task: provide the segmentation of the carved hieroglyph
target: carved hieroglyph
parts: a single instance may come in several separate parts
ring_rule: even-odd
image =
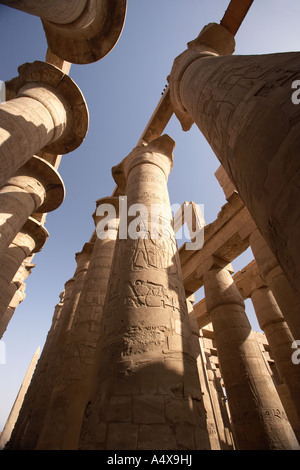
[[[59,315],[59,322],[55,326],[55,334],[48,337],[30,387],[28,397],[25,398],[24,405],[21,411],[22,415],[16,424],[16,428],[13,433],[13,438],[10,444],[10,449],[18,449],[31,450],[35,449],[45,418],[54,384],[56,377],[59,372],[65,346],[70,330],[73,321],[74,315],[80,296],[93,248],[93,243],[86,243],[81,252],[76,254],[76,258],[77,266],[73,277],[65,285],[65,293],[64,302]]]
[[[194,121],[208,141],[235,186],[257,225],[294,289],[300,292],[300,263],[299,240],[300,236],[299,193],[299,156],[298,151],[300,143],[300,107],[292,103],[292,82],[299,77],[300,57],[299,52],[243,56],[221,56],[217,54],[232,54],[234,50],[234,39],[221,25],[212,25],[202,31],[197,39],[189,44],[187,50],[175,59],[170,77],[171,102],[184,130],[188,130]],[[209,36],[209,29],[214,33]]]
[[[140,237],[120,239],[120,228],[110,277],[109,290],[104,310],[100,337],[101,345],[98,354],[98,387],[92,400],[87,405],[82,429],[80,449],[209,449],[210,445],[196,362],[193,354],[190,327],[180,265],[174,233],[170,226],[171,212],[167,186],[167,179],[172,166],[174,141],[165,135],[148,144],[136,147],[118,166],[112,169],[117,184],[127,183],[126,194],[129,210],[133,209],[133,204],[143,204],[150,214],[152,204],[161,204],[161,220],[169,221],[169,234],[165,238],[150,236],[151,228],[159,230],[158,225],[148,224],[144,217],[140,218]],[[127,229],[136,220],[132,215],[128,220]]]
[[[102,317],[103,309],[114,251],[118,227],[118,205],[119,199],[115,197],[108,197],[97,200],[97,205],[111,204],[115,209],[116,217],[114,221],[110,220],[109,227],[109,237],[102,239],[95,237],[95,243],[85,280],[80,296],[68,338],[66,342],[60,368],[57,374],[45,422],[38,442],[37,449],[46,449],[77,450],[82,420],[86,404],[89,399],[90,389],[93,388],[94,376],[93,368]],[[101,217],[97,216],[97,209],[94,218],[96,225]]]
[[[214,330],[219,360],[229,405],[236,446],[238,450],[299,450],[299,444],[292,429],[269,372],[266,366],[256,339],[245,312],[244,302],[230,274],[232,267],[222,260],[214,258],[211,261],[211,266],[204,275],[204,283],[207,309],[210,314]]]

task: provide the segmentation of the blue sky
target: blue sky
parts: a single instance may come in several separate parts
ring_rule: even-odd
[[[3,428],[31,359],[38,346],[42,347],[51,324],[52,316],[65,282],[72,277],[76,267],[74,256],[90,238],[94,228],[92,216],[97,199],[111,194],[115,186],[110,169],[122,160],[137,143],[160,98],[175,57],[185,50],[187,42],[195,38],[208,22],[220,22],[230,0],[128,0],[128,8],[124,29],[116,46],[105,58],[95,64],[83,65],[72,65],[70,75],[82,91],[89,109],[90,123],[88,134],[82,145],[70,154],[63,156],[59,170],[66,187],[65,202],[54,212],[47,215],[46,226],[50,236],[42,252],[34,257],[35,268],[26,283],[26,299],[17,309],[3,338],[6,350],[6,364],[0,364],[0,430]],[[175,141],[174,167],[169,178],[169,188],[171,204],[193,201],[204,206],[205,223],[211,223],[216,217],[225,200],[214,174],[220,163],[195,125],[187,134],[182,131],[177,119],[173,117],[165,130]],[[259,54],[299,50],[300,38],[300,4],[295,0],[256,0],[236,37],[236,54]],[[47,45],[40,19],[0,5],[0,80],[9,80],[17,75],[17,68],[24,63],[45,59]],[[242,256],[233,263],[235,270],[239,270],[253,258],[248,249]],[[247,310],[254,329],[259,330],[251,306],[247,300]]]

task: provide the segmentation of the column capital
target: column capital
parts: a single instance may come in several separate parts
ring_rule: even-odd
[[[235,273],[234,272],[234,268],[233,270],[232,264],[225,260],[214,255],[211,255],[206,258],[204,262],[203,271],[218,270],[225,269],[231,274]]]
[[[32,217],[29,217],[19,233],[18,233],[17,237],[21,237],[27,236],[31,237],[34,241],[34,247],[31,253],[26,253],[26,258],[32,253],[36,253],[41,251],[47,240],[49,236],[49,232],[47,230],[42,224]],[[25,249],[27,246],[26,241],[24,243]],[[19,247],[23,248],[22,243]]]
[[[34,97],[34,88],[42,86],[58,98],[67,109],[67,122],[61,136],[57,139],[46,145],[42,150],[55,154],[65,154],[74,150],[80,146],[84,139],[87,133],[89,122],[89,117],[87,105],[80,89],[71,78],[60,69],[51,64],[40,61],[36,61],[32,63],[25,63],[18,68],[19,76],[7,82],[6,86],[9,91],[9,95],[10,99],[25,96]],[[47,102],[43,103],[50,113],[55,124],[56,117],[47,106]],[[37,100],[40,101],[40,95]]]
[[[95,62],[101,59],[109,53],[117,43],[122,32],[125,20],[127,8],[127,0],[87,0],[87,4],[83,11],[76,20],[66,24],[60,24],[42,19],[43,26],[46,34],[47,42],[51,50],[58,56],[69,62],[77,64],[86,64]]]
[[[167,179],[173,166],[173,152],[176,144],[174,140],[166,134],[165,134],[147,144],[143,144],[136,147],[123,159],[121,163],[112,168],[112,175],[116,183],[123,189],[125,188],[128,176],[131,170],[138,165],[146,163],[158,166],[164,173]]]
[[[17,170],[13,177],[8,180],[6,184],[15,184],[20,187],[21,183],[18,177],[22,176],[35,178],[37,180],[41,183],[45,190],[45,199],[41,206],[35,210],[39,213],[46,213],[56,210],[62,203],[65,196],[65,187],[62,179],[57,170],[52,165],[42,158],[34,155],[31,159],[26,162],[22,167]],[[23,189],[26,189],[26,178],[25,180]]]
[[[168,80],[170,87],[170,97],[175,113],[181,124],[184,131],[188,131],[194,123],[194,121],[182,103],[180,95],[180,87],[182,76],[190,65],[195,61],[201,58],[210,57],[215,57],[221,55],[232,55],[235,49],[235,40],[233,35],[225,28],[222,25],[214,23],[210,23],[203,28],[197,38],[191,41],[187,44],[188,48],[175,59]]]
[[[115,228],[117,231],[117,228],[118,224],[115,224],[115,217],[117,218],[119,217],[119,197],[111,196],[107,197],[104,197],[97,200],[96,201],[96,209],[92,216],[96,227],[97,227],[98,223],[105,217],[106,217],[105,213],[101,214],[99,214],[98,208],[102,205],[109,205],[113,207],[115,216],[113,218],[114,221],[112,225],[110,225],[109,229]]]

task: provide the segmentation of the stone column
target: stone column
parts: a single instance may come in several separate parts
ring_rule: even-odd
[[[31,263],[30,258],[23,262],[15,275],[7,289],[2,294],[2,306],[8,305],[4,313],[0,313],[0,338],[2,337],[18,305],[24,300],[26,296],[25,292],[26,286],[25,281],[31,273],[32,268],[35,267],[35,264]]]
[[[292,359],[292,355],[293,351],[291,347],[293,341],[293,337],[287,325],[271,290],[267,287],[263,287],[253,291],[251,298],[260,327],[265,334],[268,342],[279,374],[282,381],[287,385],[291,399],[294,403],[298,417],[299,423],[300,411],[300,370],[299,365],[293,364]]]
[[[55,307],[52,323],[51,327],[49,331],[34,374],[23,404],[21,409],[10,439],[6,447],[9,449],[17,450],[21,449],[21,443],[22,437],[32,416],[33,411],[39,398],[39,394],[38,392],[42,385],[46,381],[48,364],[51,356],[51,351],[55,350],[55,341],[59,336],[63,321],[63,307],[66,306],[70,298],[74,282],[74,278],[72,278],[65,283],[65,289],[60,295],[60,301]]]
[[[13,283],[12,282],[9,291],[9,295],[11,299],[7,308],[5,312],[0,318],[0,339],[2,338],[14,313],[17,307],[26,297],[25,291],[26,287],[26,284],[24,283],[18,288],[16,288],[15,284]]]
[[[84,64],[94,62],[102,58],[111,51],[116,44],[122,31],[126,14],[127,0],[51,0],[50,2],[47,0],[2,0],[1,3],[25,12],[31,14],[41,17],[49,47],[57,56],[71,63]]]
[[[4,253],[6,249],[28,219],[34,212],[43,213],[51,212],[59,207],[63,201],[65,192],[63,182],[60,176],[53,166],[41,158],[34,156],[24,164],[0,189],[0,256]]]
[[[299,449],[298,442],[287,418],[271,377],[264,362],[261,352],[245,312],[244,303],[240,294],[230,274],[231,267],[224,261],[215,258],[207,262],[207,270],[204,276],[204,283],[207,309],[212,320],[220,366],[228,399],[235,441],[238,450],[276,450]]]
[[[65,154],[77,148],[82,142],[86,134],[88,126],[88,111],[83,97],[79,89],[69,76],[65,74],[58,68],[50,64],[38,61],[31,64],[25,64],[19,67],[19,76],[6,84],[8,90],[13,98],[0,104],[0,161],[1,165],[0,184],[6,182],[25,163],[42,149],[55,154]]]
[[[89,401],[95,373],[93,369],[96,349],[99,335],[104,303],[106,295],[112,260],[114,252],[118,228],[118,207],[119,199],[115,197],[108,197],[97,200],[97,208],[110,206],[116,213],[109,222],[109,229],[106,233],[106,238],[101,239],[97,237],[82,291],[62,359],[62,366],[55,382],[47,415],[36,449],[74,450],[78,449],[81,426],[86,405]],[[97,209],[94,218],[97,227],[104,214],[97,216]]]
[[[196,40],[189,43],[186,51],[175,59],[169,79],[171,103],[185,131],[195,122],[205,137],[236,187],[245,204],[293,287],[300,293],[300,253],[299,249],[300,229],[300,205],[295,202],[300,200],[299,185],[300,107],[292,103],[292,83],[299,76],[300,60],[300,52],[295,52],[264,55],[230,56],[234,51],[234,38],[222,25],[213,24],[204,28]]]
[[[20,268],[25,259],[32,254],[41,251],[49,235],[46,229],[37,221],[30,216],[19,233],[16,236],[6,251],[2,256],[0,260],[1,269],[0,276],[0,318],[5,312],[11,299],[11,295],[7,295],[7,291],[14,277]]]
[[[199,327],[194,313],[193,306],[194,296],[189,296],[187,299],[187,308],[191,326],[192,336],[192,340],[195,358],[196,359],[203,398],[206,414],[207,425],[211,447],[211,450],[221,450],[221,442],[219,430],[216,425],[216,416],[214,412],[213,404],[209,385],[207,372],[202,351],[201,349]]]
[[[300,339],[300,297],[291,286],[277,261],[258,229],[256,228],[251,234],[249,238],[250,246],[256,260],[260,274],[265,283],[270,287],[275,298],[294,338],[295,339]]]
[[[171,224],[172,217],[167,187],[167,179],[172,166],[174,142],[169,136],[164,135],[148,144],[136,147],[118,166],[113,168],[113,174],[118,185],[125,182],[128,207],[128,223],[122,219],[123,212],[120,207],[120,225],[109,283],[110,287],[105,304],[99,341],[101,345],[98,356],[98,389],[86,411],[81,436],[80,449],[117,449],[121,450],[150,449],[210,449],[210,445],[196,362],[193,353],[187,306],[175,236]],[[151,204],[162,210],[160,219],[165,227],[163,234],[158,222],[149,221],[153,208]],[[135,220],[136,210],[142,214]]]
[[[51,3],[47,0],[1,0],[1,3],[13,8],[17,9],[30,14],[41,17],[49,21],[64,24],[70,23],[76,20],[80,15],[84,9],[87,3],[87,0],[51,0]]]
[[[39,372],[40,376],[36,378],[36,387],[34,391],[34,401],[31,407],[30,419],[27,423],[26,428],[19,442],[20,448],[24,450],[31,450],[35,449],[45,419],[55,380],[57,375],[59,374],[64,350],[72,324],[76,308],[79,300],[82,287],[84,282],[90,259],[93,247],[93,243],[86,243],[81,252],[76,254],[77,267],[75,271],[74,276],[65,286],[65,294],[64,305],[60,313],[60,322],[59,329],[56,329],[54,341],[47,348],[45,356],[46,367],[43,366]]]

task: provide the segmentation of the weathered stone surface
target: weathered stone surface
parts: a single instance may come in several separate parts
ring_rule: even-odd
[[[58,68],[48,63],[37,61],[31,64],[27,63],[19,67],[19,76],[5,84],[10,94],[11,99],[0,104],[0,123],[1,129],[0,140],[1,150],[0,155],[1,165],[0,184],[2,184],[9,178],[28,160],[43,149],[56,154],[65,154],[77,148],[82,142],[86,135],[88,127],[88,113],[86,104],[81,92],[72,79]]]
[[[245,313],[242,299],[229,271],[225,267],[212,264],[212,268],[204,275],[207,308],[210,314],[215,334],[217,350],[227,395],[237,449],[299,449],[298,442],[288,420],[268,370],[263,359],[260,349]],[[224,302],[220,302],[221,297]]]
[[[26,0],[17,1],[15,0],[4,0],[2,3],[25,12],[41,17],[46,35],[47,41],[50,48],[56,55],[71,63],[85,64],[97,61],[107,55],[116,44],[122,31],[126,14],[127,0],[55,0],[50,3],[46,1],[38,1],[34,2]]]
[[[127,203],[129,208],[139,203],[148,209],[148,214],[140,218],[140,236],[117,239],[116,247],[109,283],[111,287],[106,300],[100,337],[101,345],[98,358],[98,387],[90,409],[91,414],[101,416],[99,422],[107,422],[107,406],[113,396],[120,396],[119,384],[121,376],[128,393],[132,394],[133,404],[133,423],[139,427],[137,449],[177,449],[175,431],[165,412],[166,399],[176,396],[176,400],[173,404],[177,406],[202,399],[197,365],[193,353],[190,327],[176,243],[171,225],[171,212],[166,182],[173,163],[172,154],[175,144],[168,136],[162,136],[149,144],[136,147],[113,171],[117,183],[126,188]],[[150,208],[153,203],[160,205],[162,219],[169,222],[166,235],[161,233],[161,228],[150,219]],[[93,420],[90,431],[88,419],[82,431],[80,448],[90,448],[92,444],[90,436],[96,434]],[[191,422],[196,426],[195,412],[193,406],[185,408],[185,422]],[[127,226],[129,230],[135,220],[129,215]],[[160,234],[157,238],[153,234],[154,229]],[[207,431],[207,440],[205,448],[210,446]],[[205,412],[202,401],[203,422]],[[172,337],[175,337],[176,349]],[[179,336],[181,340],[181,346],[178,341]]]
[[[208,141],[215,153],[236,187],[241,197],[294,289],[299,292],[300,267],[298,241],[300,237],[299,206],[294,201],[299,199],[299,162],[297,150],[299,146],[299,107],[294,105],[291,98],[291,85],[299,70],[300,56],[298,52],[265,55],[239,56],[214,56],[215,52],[207,50],[205,42],[201,45],[201,33],[195,44],[191,43],[188,49],[175,60],[169,80],[171,95],[171,101],[178,111],[175,111],[185,131],[195,122]]]

